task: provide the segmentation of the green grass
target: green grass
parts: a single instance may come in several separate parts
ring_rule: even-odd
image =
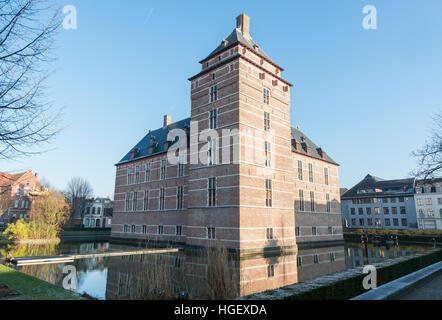
[[[85,300],[79,294],[68,291],[60,287],[51,284],[2,265],[0,265],[0,282],[6,285],[11,289],[15,290],[23,295],[35,300]]]

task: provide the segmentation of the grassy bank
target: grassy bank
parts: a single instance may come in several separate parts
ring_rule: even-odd
[[[110,229],[108,230],[86,230],[66,231],[62,231],[60,234],[61,237],[67,237],[86,236],[106,236],[111,234],[111,230]]]
[[[426,243],[431,244],[434,237],[437,243],[442,243],[442,230],[408,230],[386,229],[352,229],[344,232],[344,236],[345,240],[350,241],[360,241],[362,235],[366,233],[370,236],[386,236],[386,235],[395,237],[397,236],[399,240],[409,242],[413,242]]]
[[[10,288],[34,300],[84,300],[79,294],[68,291],[62,288],[22,273],[0,264],[0,282],[6,285]]]

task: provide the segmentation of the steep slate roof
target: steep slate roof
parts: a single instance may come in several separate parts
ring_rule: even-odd
[[[13,184],[18,180],[24,175],[28,172],[24,172],[16,174],[0,173],[0,186],[3,187],[9,186]]]
[[[357,184],[343,195],[342,195],[341,199],[352,198],[359,197],[357,198],[366,197],[375,197],[396,195],[399,193],[410,194],[414,193],[415,182],[415,178],[400,179],[392,180],[385,180],[371,175],[367,175],[362,181]],[[358,189],[368,189],[366,188],[375,189],[396,189],[394,190],[381,192],[363,193],[358,193]]]
[[[320,148],[302,132],[298,129],[293,127],[291,128],[292,142],[292,151],[321,160],[322,160],[338,165],[331,157],[327,154],[325,159],[322,158],[320,152]],[[308,151],[301,147],[300,149],[296,149],[294,145],[294,142],[302,143],[302,136],[303,138],[304,136],[306,145],[310,147],[310,154],[306,153]]]
[[[255,49],[256,44],[250,36],[244,36],[242,32],[236,27],[229,36],[225,39],[226,43],[224,46],[222,43],[204,59],[201,62],[206,60],[219,53],[227,48],[236,44],[240,43],[244,45],[250,49],[256,52],[263,57],[269,61],[273,63],[273,62],[267,55],[259,46]]]
[[[184,130],[185,127],[187,127],[187,134],[189,137],[190,131],[190,118],[186,118],[186,119],[173,123],[167,126],[153,131],[149,131],[149,133],[122,158],[117,165],[151,156],[157,155],[168,151],[165,147],[165,142],[167,142],[167,136],[170,130],[176,129],[180,129]],[[154,146],[152,153],[148,153],[149,146]],[[136,156],[132,158],[131,153],[136,150]],[[150,138],[154,138],[155,141],[152,143]]]

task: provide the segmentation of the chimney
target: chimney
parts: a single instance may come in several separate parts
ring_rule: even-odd
[[[166,127],[172,123],[172,117],[169,115],[165,115],[164,118],[164,122],[163,127]]]
[[[250,19],[247,15],[243,14],[242,14],[237,17],[237,29],[238,29],[242,32],[244,36],[250,37]]]

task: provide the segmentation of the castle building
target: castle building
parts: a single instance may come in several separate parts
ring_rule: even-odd
[[[16,174],[0,173],[0,225],[6,225],[14,222],[20,219],[24,219],[28,218],[28,212],[29,212],[32,200],[31,192],[40,192],[42,188],[38,180],[38,173],[34,174],[30,169],[29,171]]]
[[[170,116],[165,116],[163,127],[149,132],[116,166],[115,197],[111,236],[115,239],[151,239],[185,244],[190,247],[204,247],[216,242],[238,252],[251,253],[266,251],[297,251],[297,243],[343,241],[342,231],[338,171],[339,165],[321,148],[314,144],[305,134],[291,126],[291,84],[282,77],[283,68],[270,59],[250,36],[250,18],[243,14],[238,16],[236,28],[217,48],[201,61],[202,70],[191,78],[191,103],[190,118],[173,123]],[[170,161],[178,151],[178,160]]]

